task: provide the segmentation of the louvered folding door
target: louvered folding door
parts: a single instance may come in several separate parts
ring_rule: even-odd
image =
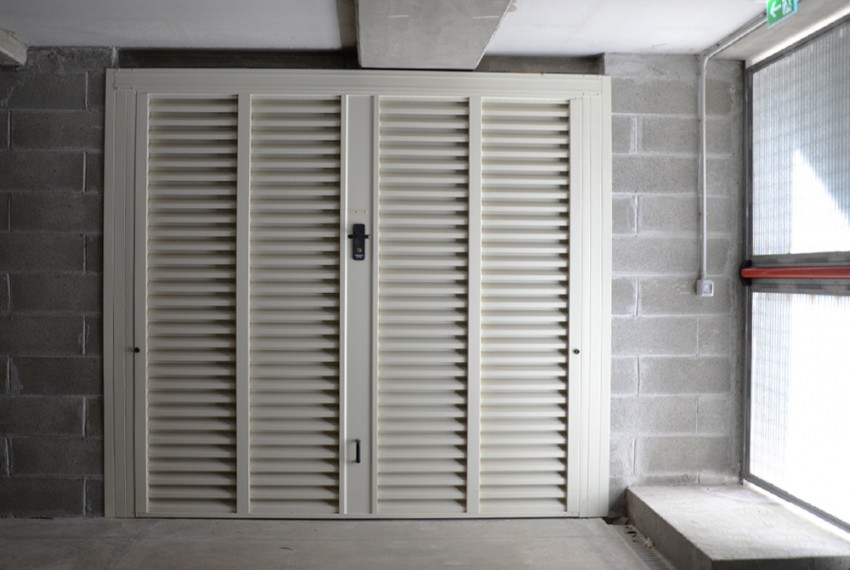
[[[340,98],[254,98],[243,112],[249,113],[250,149],[240,149],[250,172],[250,196],[247,203],[248,236],[240,279],[247,294],[246,326],[237,342],[237,168],[238,100],[231,98],[151,98],[149,120],[147,222],[147,502],[150,514],[237,514],[238,455],[247,466],[242,492],[247,499],[244,515],[336,514],[339,502],[340,254]],[[246,386],[237,390],[237,345],[249,347],[243,362]],[[237,414],[244,414],[245,427],[238,429]],[[246,402],[239,409],[237,391]]]
[[[585,146],[605,149],[587,121],[605,110],[579,93],[557,96],[557,81],[542,95],[486,92],[502,80],[488,78],[470,94],[455,86],[427,95],[385,85],[380,96],[354,82],[351,93],[325,85],[248,91],[226,87],[133,92],[116,104],[134,118],[125,149],[129,165],[124,180],[134,185],[131,262],[115,262],[131,282],[133,346],[131,399],[133,452],[124,481],[133,482],[134,513],[141,516],[254,517],[428,517],[561,516],[603,513],[608,483],[587,483],[595,472],[606,477],[607,391],[595,385],[608,348],[580,357],[578,336],[606,338],[606,329],[576,311],[584,294],[606,312],[605,286],[596,292],[606,261],[590,261],[600,242],[582,241],[599,218],[577,208],[598,199],[592,189],[605,186],[588,159],[575,160]],[[352,232],[356,222],[366,226],[365,260],[353,257]],[[107,355],[108,369],[119,369],[119,357]],[[577,425],[581,415],[602,425]],[[123,418],[121,410],[109,408],[110,418]],[[109,452],[120,435],[107,436]]]
[[[382,514],[559,514],[567,513],[567,381],[569,218],[569,103],[487,99],[381,99],[380,110],[380,173],[378,207],[378,512]]]

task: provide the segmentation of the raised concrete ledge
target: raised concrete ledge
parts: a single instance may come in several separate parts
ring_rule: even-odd
[[[717,487],[629,487],[626,494],[628,514],[634,526],[653,541],[656,548],[680,570],[788,570],[795,569],[818,570],[850,570],[850,536],[817,523],[800,514],[783,502],[751,488],[742,486]]]

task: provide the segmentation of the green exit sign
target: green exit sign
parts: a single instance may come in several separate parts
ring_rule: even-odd
[[[797,0],[767,0],[766,5],[766,12],[768,25],[771,26],[776,24],[793,14],[797,12],[798,6]]]

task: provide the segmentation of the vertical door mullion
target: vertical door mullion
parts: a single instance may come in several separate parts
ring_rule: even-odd
[[[584,305],[581,300],[584,280],[590,277],[583,270],[585,245],[583,237],[584,220],[582,216],[585,209],[583,205],[585,184],[582,157],[584,146],[582,102],[574,100],[570,102],[569,171],[569,254],[568,277],[568,359],[567,469],[567,511],[575,515],[583,508],[581,504],[586,484],[586,476],[582,466],[586,466],[586,434],[582,432],[582,419],[585,415],[582,392],[584,367],[582,366],[583,356],[574,352],[582,346],[583,326],[587,319],[583,313]]]
[[[134,272],[134,334],[135,422],[135,464],[136,484],[135,495],[136,513],[148,513],[148,502],[149,473],[148,466],[148,417],[147,408],[148,396],[147,359],[147,242],[148,124],[149,95],[140,93],[137,97],[135,110],[136,138],[135,144],[134,221],[134,248],[133,265],[128,264],[127,269]]]
[[[480,508],[480,462],[481,404],[481,256],[482,164],[482,97],[476,96],[469,99],[469,150],[468,165],[469,187],[468,234],[468,258],[467,387],[467,515],[478,515]]]
[[[379,261],[380,256],[379,215],[380,145],[380,113],[381,95],[373,97],[372,104],[371,146],[372,194],[372,213],[371,224],[373,229],[372,258],[372,283],[371,300],[372,304],[371,321],[371,358],[372,364],[370,378],[370,382],[372,394],[371,407],[371,440],[373,444],[370,455],[370,476],[371,486],[369,490],[371,498],[370,507],[370,513],[378,515],[378,447],[379,443],[378,428],[378,399],[379,333],[378,316],[380,277]]]
[[[236,253],[236,444],[237,466],[237,515],[245,516],[250,513],[250,349],[250,331],[249,327],[250,309],[250,198],[251,128],[251,94],[239,94],[238,105],[237,156]]]
[[[348,409],[348,370],[347,361],[348,349],[347,345],[348,315],[347,302],[348,280],[348,266],[346,261],[347,241],[347,215],[348,193],[350,188],[348,175],[349,121],[348,105],[349,98],[346,94],[340,97],[340,175],[339,222],[340,226],[339,247],[339,401],[339,463],[338,467],[339,479],[339,514],[348,514],[347,469]]]
[[[345,423],[342,440],[342,461],[344,465],[346,515],[366,515],[373,512],[373,467],[376,442],[374,437],[373,358],[373,266],[375,262],[377,237],[372,215],[373,204],[372,199],[373,176],[372,159],[373,113],[372,96],[346,96],[345,101],[345,138],[342,151],[345,165],[345,205],[341,212],[342,248],[342,287],[345,292],[345,328],[342,332],[345,340],[345,359],[340,366],[345,369]],[[346,237],[352,232],[353,224],[365,224],[367,234],[371,235],[365,246],[365,260],[353,260],[352,255],[352,241]],[[358,443],[360,463],[356,462]]]

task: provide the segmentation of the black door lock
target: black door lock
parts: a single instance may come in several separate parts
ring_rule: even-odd
[[[365,233],[365,224],[353,224],[353,233],[348,235],[348,238],[353,240],[352,247],[352,256],[354,260],[365,260],[365,247],[366,243],[365,240],[370,238],[370,235]]]

